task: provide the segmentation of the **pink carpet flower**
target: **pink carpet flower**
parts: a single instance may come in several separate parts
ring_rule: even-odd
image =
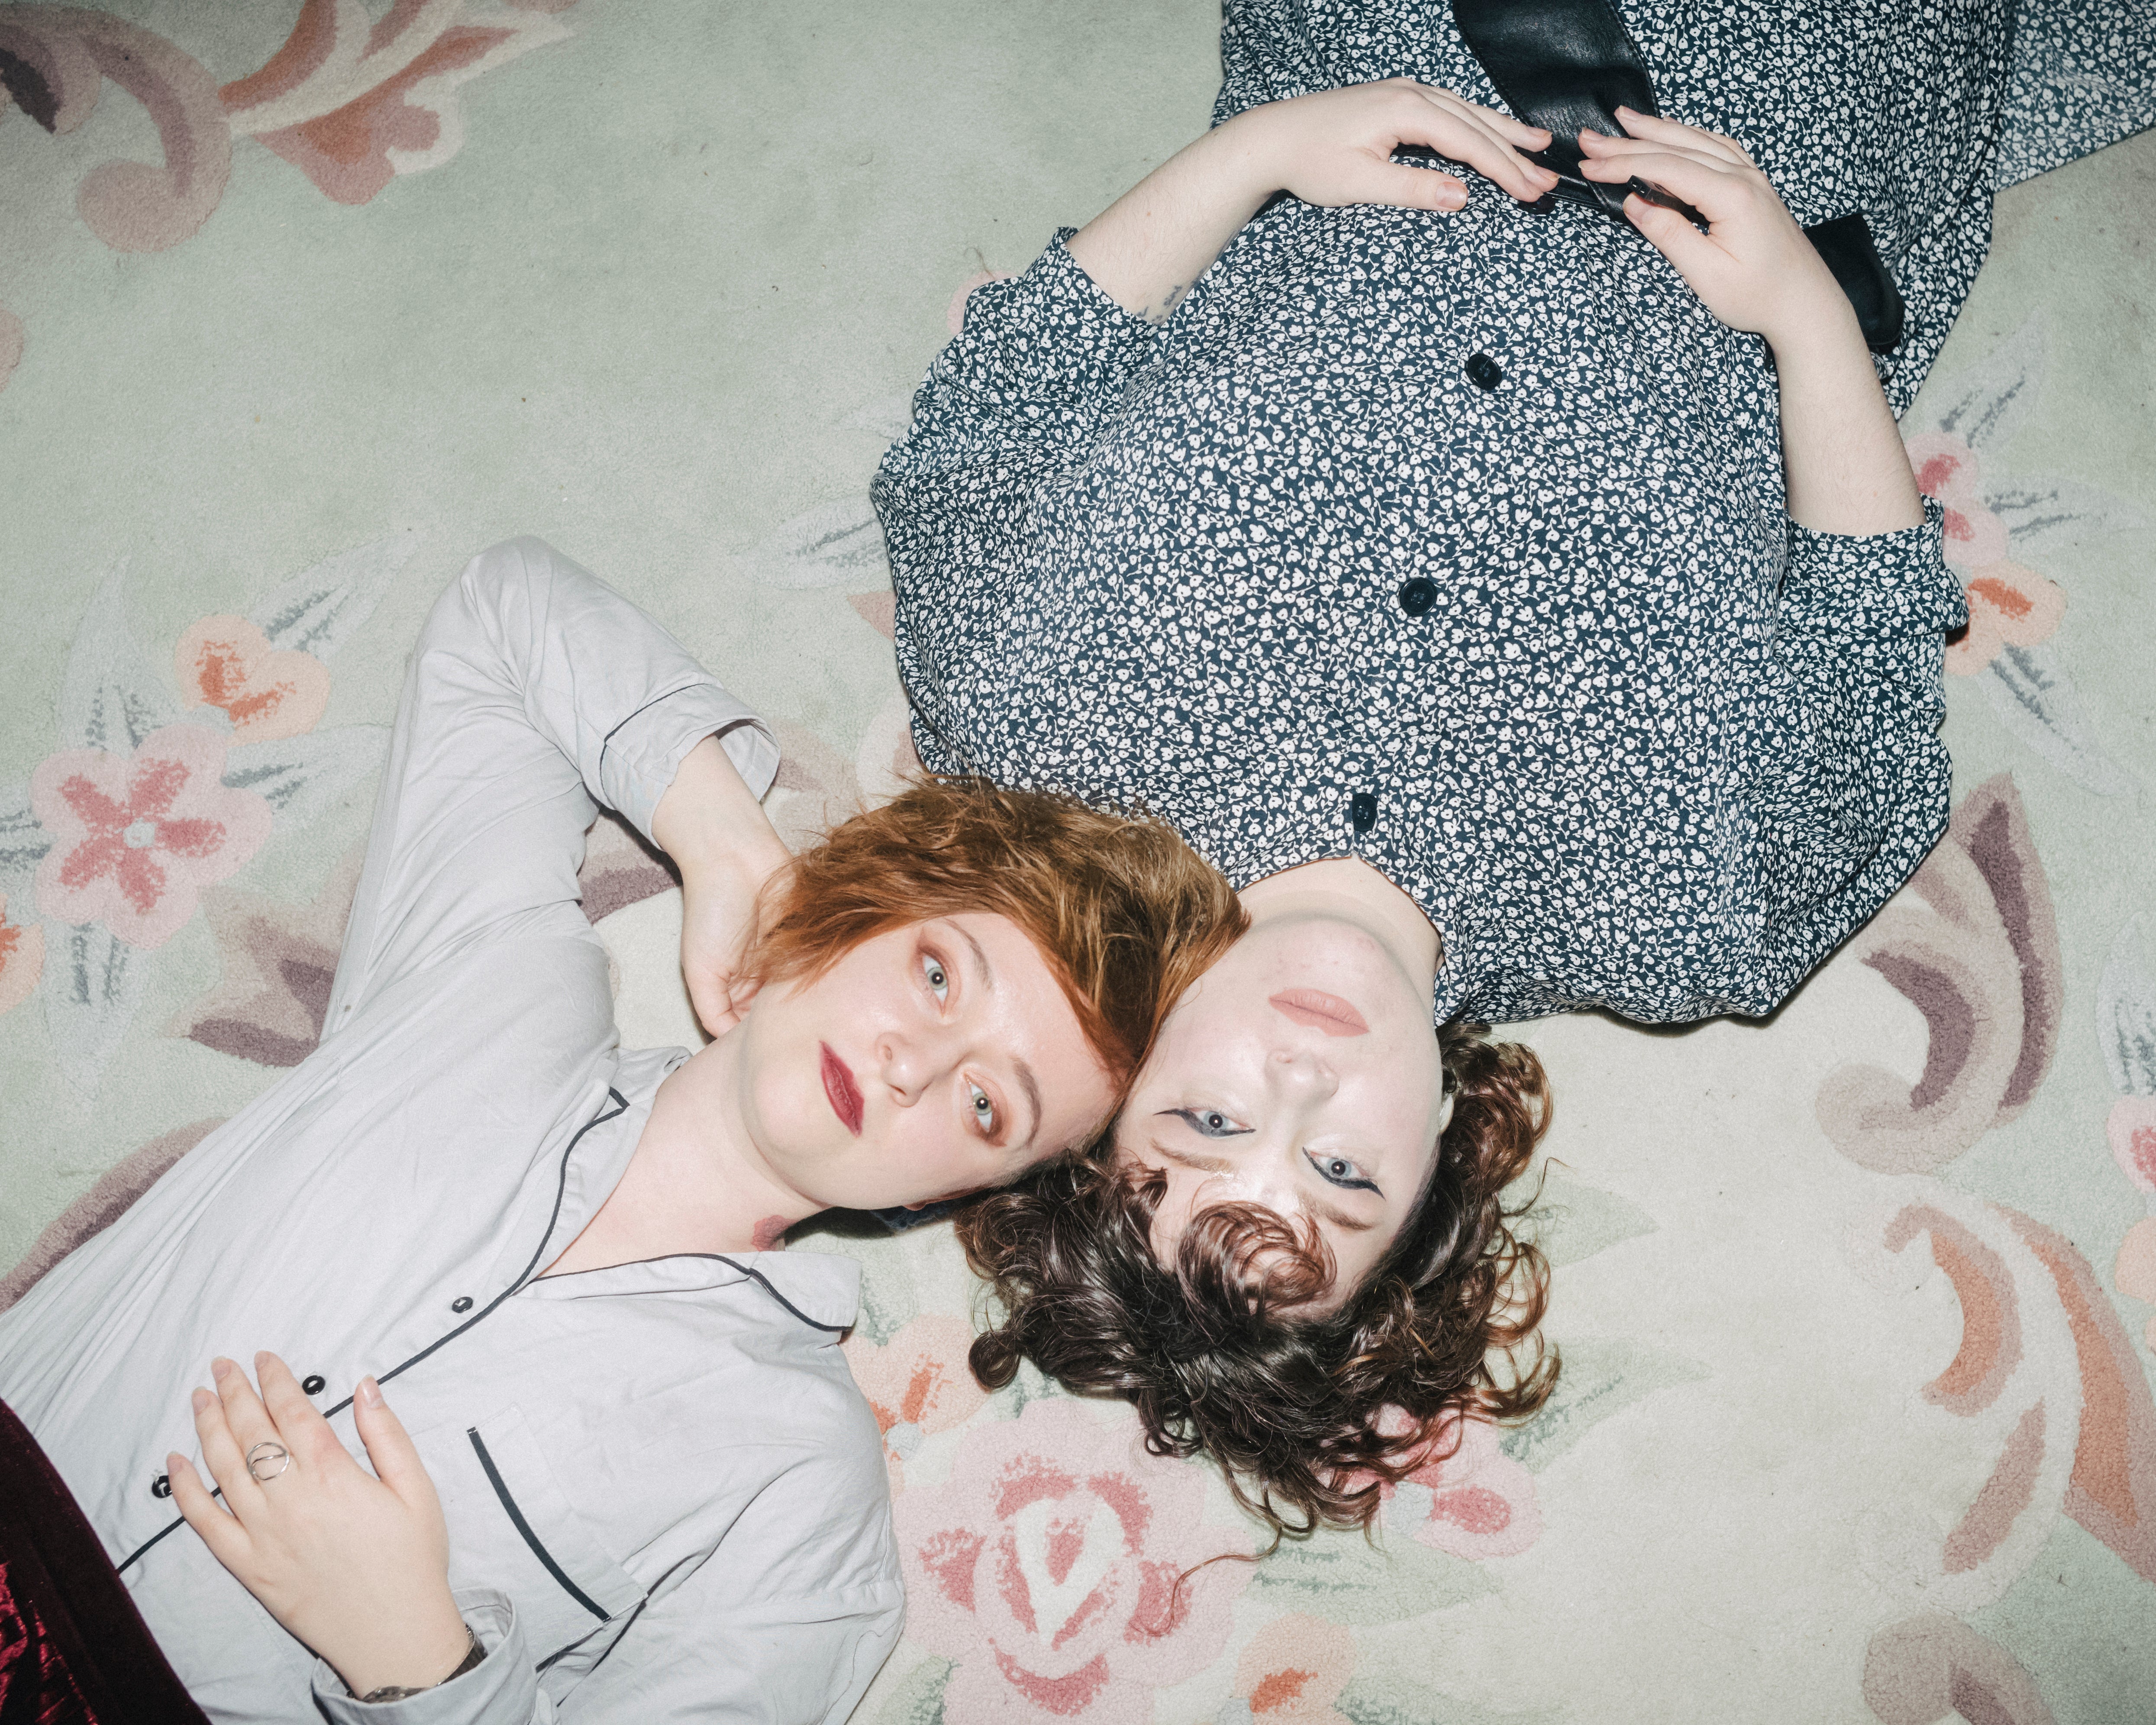
[[[1404,1532],[1421,1543],[1470,1560],[1516,1555],[1531,1547],[1543,1530],[1532,1476],[1524,1466],[1503,1454],[1494,1425],[1484,1419],[1460,1419],[1433,1447],[1441,1453],[1456,1430],[1459,1446],[1448,1456],[1424,1464],[1384,1491],[1383,1522],[1389,1531]]]
[[[205,726],[181,722],[147,737],[132,755],[86,749],[64,751],[48,757],[31,775],[32,811],[55,842],[38,870],[35,891],[41,912],[69,923],[102,922],[121,940],[143,949],[159,947],[192,916],[204,886],[231,876],[258,852],[271,830],[272,810],[261,796],[222,784],[226,739]]]
[[[2156,1097],[2125,1096],[2114,1103],[2107,1122],[2107,1133],[2112,1150],[2123,1173],[2146,1194],[2156,1198]]]
[[[1295,1615],[1269,1623],[1245,1650],[1238,1663],[1234,1696],[1243,1705],[1223,1711],[1220,1722],[1246,1718],[1255,1725],[1349,1725],[1333,1704],[1352,1675],[1355,1662],[1355,1645],[1346,1627],[1309,1615]]]
[[[1960,639],[1950,640],[1945,650],[1945,669],[1954,675],[1974,675],[1987,667],[2005,645],[2030,646],[2047,639],[2056,630],[2066,608],[2066,593],[2055,583],[2019,564],[2004,560],[1975,570],[1966,578],[1965,588],[1970,625]]]
[[[954,1316],[930,1314],[916,1317],[882,1346],[868,1342],[857,1328],[842,1346],[858,1387],[870,1403],[882,1433],[893,1497],[905,1489],[903,1464],[927,1435],[961,1425],[986,1402],[987,1394],[974,1380],[967,1363],[973,1332],[968,1322]]]
[[[233,722],[234,741],[250,742],[290,737],[311,731],[327,706],[331,675],[323,661],[304,651],[273,649],[260,628],[240,617],[219,615],[200,619],[183,632],[175,649],[175,670],[184,703],[191,706],[210,706],[223,711]]]
[[[1217,1563],[1177,1581],[1196,1564],[1245,1544],[1240,1534],[1200,1524],[1204,1477],[1194,1466],[1147,1455],[1133,1420],[1120,1411],[1111,1417],[1066,1397],[1032,1401],[1019,1418],[970,1430],[944,1485],[910,1489],[894,1510],[907,1585],[910,1637],[957,1664],[942,1697],[947,1725],[1114,1725],[1152,1715],[1152,1690],[1185,1681],[1219,1657],[1232,1628],[1232,1603],[1250,1579],[1247,1563]]]
[[[5,921],[7,898],[0,893],[0,1014],[3,1014],[25,1000],[36,986],[42,973],[44,954],[44,931],[34,924],[24,927]]]
[[[1950,564],[1963,569],[1979,569],[2005,560],[2009,545],[2005,524],[1984,501],[1978,489],[1979,471],[1976,455],[1963,439],[1946,432],[1927,432],[1906,439],[1907,452],[1921,491],[1940,502],[1943,513],[1944,558]]]

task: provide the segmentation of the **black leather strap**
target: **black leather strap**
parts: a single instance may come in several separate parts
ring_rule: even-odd
[[[1622,136],[1615,110],[1620,105],[1659,116],[1651,80],[1636,44],[1609,0],[1451,0],[1455,25],[1499,94],[1519,119],[1552,131],[1553,143],[1532,157],[1560,176],[1555,195],[1621,220],[1628,192],[1677,211],[1703,228],[1707,224],[1697,210],[1659,187],[1635,177],[1619,185],[1584,179],[1576,137],[1583,128]],[[1804,230],[1851,301],[1869,347],[1883,353],[1900,342],[1904,326],[1903,301],[1877,252],[1861,211]]]

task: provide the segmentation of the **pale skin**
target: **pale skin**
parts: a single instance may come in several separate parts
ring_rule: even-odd
[[[678,1254],[769,1250],[788,1227],[825,1209],[916,1205],[1004,1182],[1091,1134],[1114,1105],[1115,1083],[1091,1052],[1069,1002],[1028,936],[1001,916],[965,913],[893,929],[858,943],[823,975],[753,988],[741,975],[764,885],[788,855],[716,738],[685,756],[653,819],[654,836],[681,870],[685,901],[682,958],[693,1001],[714,1040],[665,1080],[622,1180],[595,1216],[543,1273],[570,1275]],[[216,1556],[290,1632],[327,1661],[355,1693],[438,1684],[464,1660],[470,1641],[448,1585],[449,1540],[439,1504],[418,1456],[372,1378],[354,1395],[353,1417],[372,1472],[353,1458],[280,1359],[263,1353],[254,1362],[260,1392],[229,1358],[212,1362],[215,1389],[193,1393],[194,1425],[222,1504],[185,1456],[167,1457],[175,1505]],[[268,1440],[290,1451],[290,1466],[266,1482],[248,1474],[245,1452]]]
[[[1429,1007],[1439,954],[1438,935],[1414,901],[1360,860],[1338,857],[1266,878],[1243,892],[1250,931],[1183,999],[1168,1019],[1117,1127],[1118,1157],[1165,1173],[1168,1188],[1154,1219],[1153,1249],[1168,1263],[1194,1215],[1219,1202],[1255,1202],[1316,1230],[1335,1268],[1320,1311],[1334,1309],[1396,1238],[1427,1182],[1449,1117]],[[1625,215],[1722,322],[1767,340],[1779,374],[1787,512],[1801,526],[1827,533],[1871,536],[1920,525],[1922,503],[1852,308],[1773,187],[1736,141],[1620,109],[1627,137],[1580,133],[1586,177],[1614,183],[1635,177],[1675,193],[1709,220],[1704,234],[1674,211],[1628,196]],[[1392,162],[1395,147],[1420,146],[1473,168],[1517,200],[1533,201],[1557,178],[1517,152],[1547,146],[1549,134],[1433,87],[1397,80],[1323,92],[1249,110],[1195,141],[1070,239],[1067,249],[1102,290],[1132,314],[1163,321],[1231,239],[1279,191],[1326,208],[1368,203],[1449,213],[1466,203],[1466,186],[1451,174]],[[1332,997],[1350,1013],[1347,1021],[1296,1004],[1305,988]]]

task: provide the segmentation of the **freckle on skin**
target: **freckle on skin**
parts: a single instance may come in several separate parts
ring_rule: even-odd
[[[781,1249],[783,1235],[792,1224],[792,1219],[783,1215],[774,1214],[763,1219],[756,1224],[752,1235],[752,1250],[760,1252]]]

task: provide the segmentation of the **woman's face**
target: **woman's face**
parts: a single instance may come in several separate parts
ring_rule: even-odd
[[[1000,915],[963,914],[891,930],[860,942],[814,981],[775,984],[758,992],[740,1027],[744,1123],[773,1173],[818,1205],[867,1209],[922,1203],[1004,1183],[1081,1141],[1111,1110],[1116,1086],[1091,1050],[1063,990],[1028,936]]]
[[[1450,1112],[1426,985],[1410,977],[1389,947],[1359,925],[1332,915],[1279,915],[1254,927],[1188,992],[1172,1013],[1120,1118],[1117,1159],[1164,1173],[1168,1189],[1152,1224],[1155,1256],[1170,1266],[1191,1218],[1214,1204],[1248,1202],[1274,1210],[1300,1232],[1312,1220],[1334,1259],[1334,1281],[1316,1309],[1333,1310],[1383,1256],[1411,1214],[1433,1172],[1439,1140]]]

